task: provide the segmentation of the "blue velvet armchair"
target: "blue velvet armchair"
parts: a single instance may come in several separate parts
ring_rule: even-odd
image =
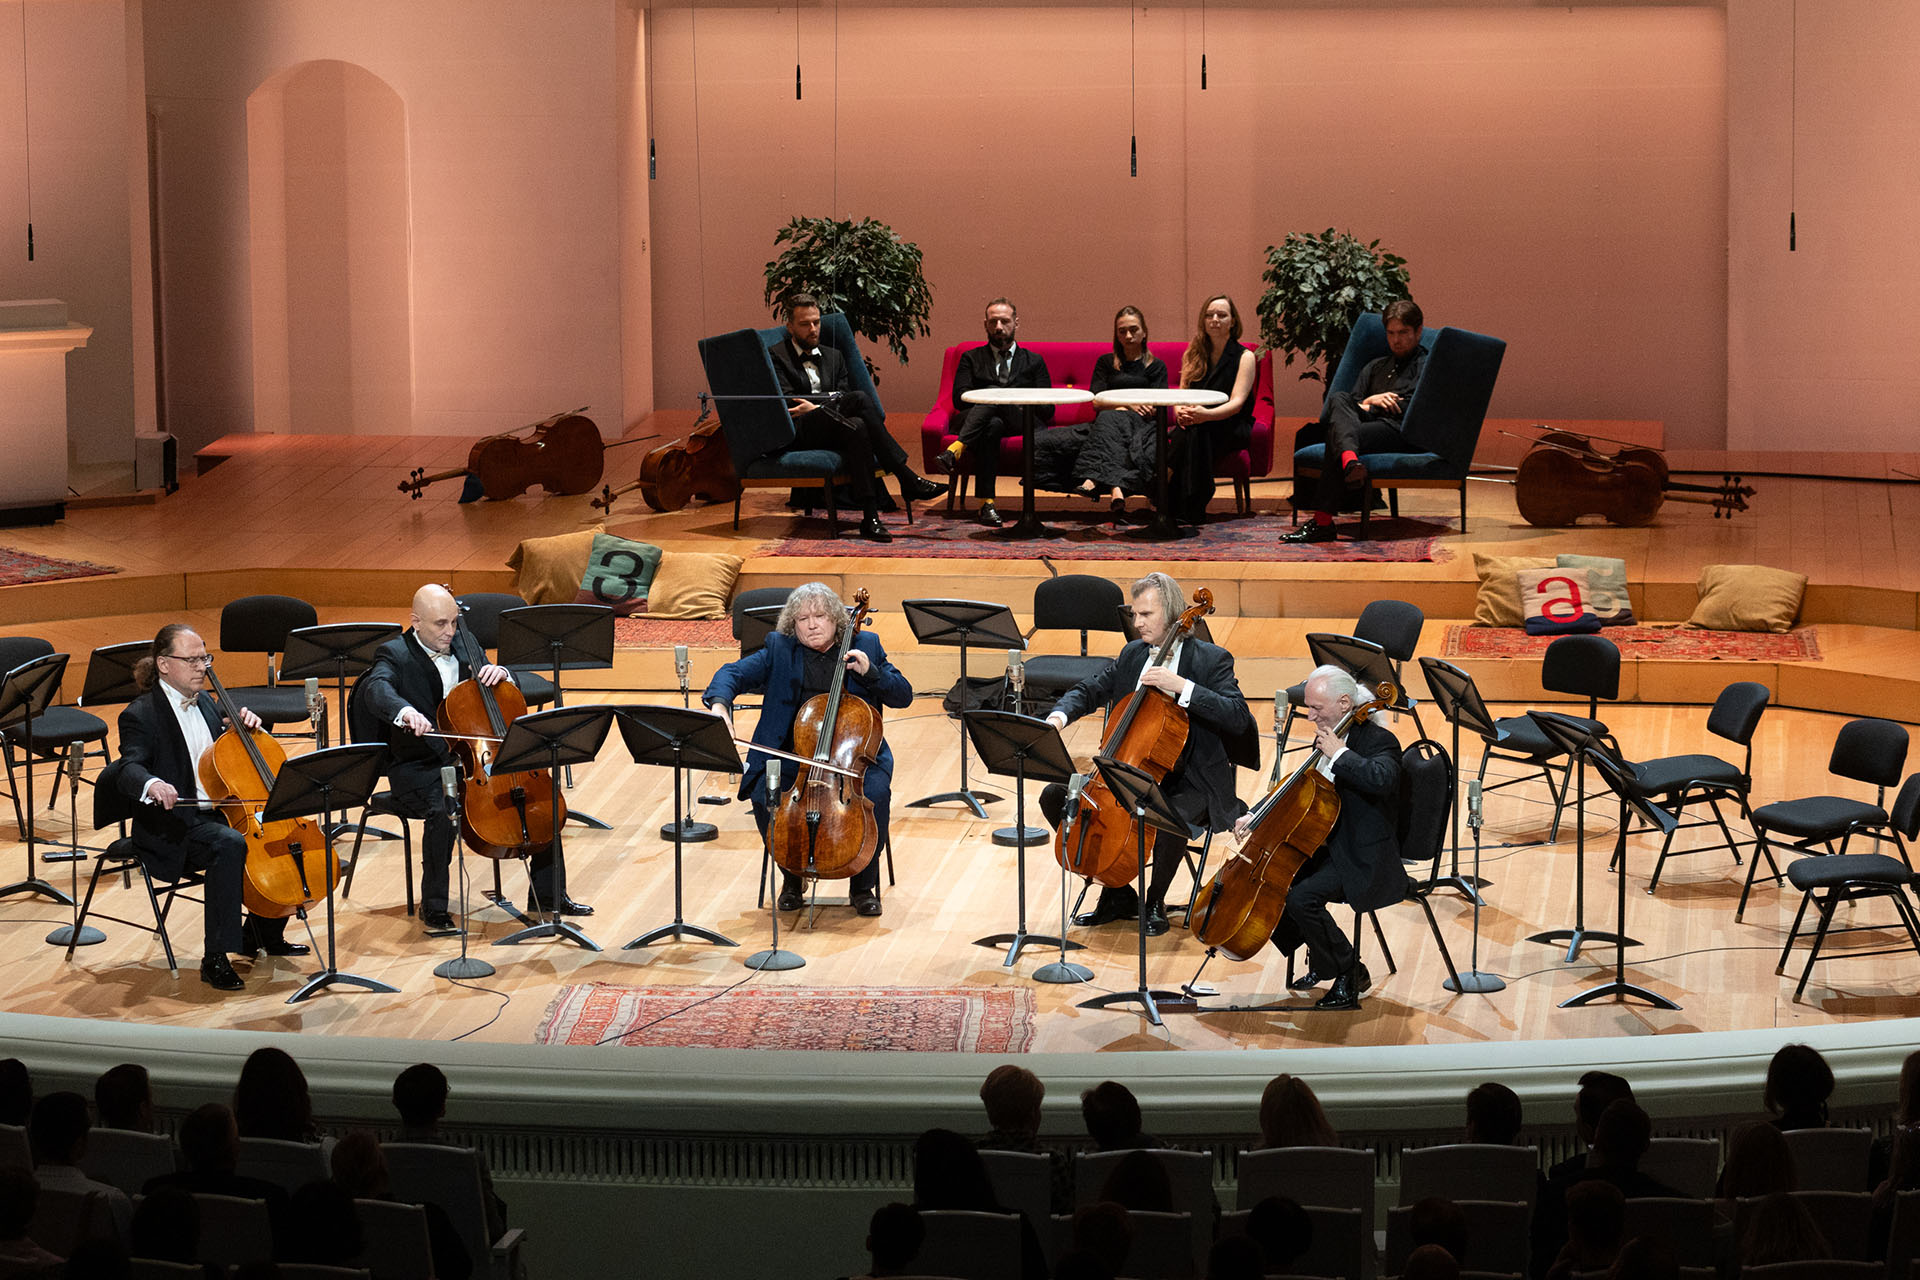
[[[1391,513],[1397,516],[1398,488],[1454,488],[1459,492],[1461,528],[1466,528],[1466,481],[1506,347],[1504,340],[1453,327],[1424,330],[1420,341],[1429,353],[1423,374],[1402,422],[1401,431],[1417,452],[1361,454],[1369,475],[1366,494],[1360,494],[1361,526],[1364,537],[1374,490],[1387,490]],[[1382,316],[1370,312],[1358,318],[1328,392],[1351,391],[1366,363],[1389,352]],[[1297,448],[1293,457],[1296,483],[1317,476],[1326,462],[1324,442]]]

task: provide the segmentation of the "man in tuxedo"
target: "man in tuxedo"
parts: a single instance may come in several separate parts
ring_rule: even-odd
[[[284,940],[285,917],[241,917],[246,838],[211,809],[198,807],[210,799],[199,782],[196,766],[224,729],[220,708],[205,690],[210,659],[204,640],[186,624],[171,623],[157,633],[150,656],[137,665],[134,678],[147,690],[127,705],[119,717],[120,757],[102,777],[101,816],[109,820],[131,818],[133,843],[152,877],[164,881],[176,880],[186,871],[203,872],[205,949],[199,972],[203,981],[218,990],[240,990],[244,984],[227,959],[228,954],[304,956],[310,947]],[[248,732],[260,728],[260,720],[250,709],[240,708],[241,723]]]
[[[449,871],[455,833],[440,770],[453,762],[444,740],[422,736],[435,731],[435,716],[447,693],[464,680],[475,679],[489,687],[511,678],[506,668],[486,662],[484,650],[459,626],[460,606],[444,586],[427,583],[413,597],[409,630],[378,648],[373,665],[355,686],[353,712],[366,718],[356,728],[356,738],[369,726],[383,732],[392,753],[387,776],[399,812],[423,820],[419,919],[429,931],[442,932],[457,928],[449,910]],[[564,870],[547,845],[530,857],[533,894],[539,907],[577,916],[592,915],[592,908],[567,897]]]
[[[1322,754],[1318,769],[1332,781],[1342,805],[1322,849],[1304,866],[1294,880],[1272,940],[1289,955],[1304,941],[1308,949],[1313,977],[1334,979],[1330,990],[1314,1006],[1325,1009],[1356,1009],[1371,980],[1344,929],[1329,915],[1328,904],[1342,901],[1364,912],[1405,898],[1407,877],[1400,858],[1396,824],[1401,748],[1393,732],[1370,719],[1353,724],[1342,735],[1337,727],[1360,700],[1356,680],[1342,668],[1328,665],[1315,668],[1304,685],[1305,709],[1316,730],[1313,746]],[[1235,825],[1236,836],[1245,836],[1246,819]]]
[[[1164,795],[1187,824],[1221,832],[1228,830],[1245,809],[1235,794],[1235,766],[1257,767],[1258,732],[1236,679],[1232,655],[1223,648],[1189,635],[1174,644],[1161,665],[1147,664],[1187,607],[1181,587],[1167,574],[1155,572],[1134,582],[1131,591],[1134,624],[1140,638],[1129,642],[1100,675],[1086,679],[1060,699],[1047,721],[1060,728],[1092,710],[1112,708],[1137,690],[1159,689],[1189,713],[1189,733],[1181,756],[1159,785]],[[1164,895],[1184,860],[1186,837],[1155,830],[1152,842],[1152,869],[1147,902],[1147,932],[1154,937],[1168,930]],[[1096,925],[1119,919],[1138,919],[1136,890],[1124,886],[1104,888],[1094,910],[1075,917],[1075,924]],[[1052,783],[1042,791],[1041,806],[1049,822],[1057,828],[1065,815],[1067,788]]]
[[[789,406],[797,428],[796,444],[839,451],[847,462],[849,488],[867,512],[859,531],[863,538],[881,543],[892,540],[876,514],[880,490],[875,470],[889,471],[897,478],[903,498],[925,501],[943,494],[946,488],[912,472],[907,453],[888,431],[878,406],[865,393],[853,390],[847,358],[835,347],[821,345],[821,309],[815,296],[801,292],[786,299],[786,334],[768,346],[781,390],[796,397]],[[816,403],[814,398],[829,392],[844,393],[837,401]]]
[[[970,458],[981,503],[978,519],[984,526],[1000,527],[1004,522],[994,507],[999,440],[1021,428],[1021,406],[970,404],[964,398],[968,391],[990,387],[1051,387],[1051,376],[1042,357],[1017,345],[1017,309],[1003,296],[987,305],[984,321],[987,345],[961,354],[952,389],[952,408],[958,416],[957,439],[937,458],[937,464],[950,475],[957,475]],[[1054,406],[1032,406],[1036,424],[1052,423]]]

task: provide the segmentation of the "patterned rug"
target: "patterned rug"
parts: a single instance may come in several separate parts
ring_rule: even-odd
[[[119,569],[115,567],[39,555],[7,547],[0,547],[0,587],[118,573]]]
[[[642,617],[617,617],[615,621],[615,648],[620,649],[656,648],[683,644],[695,649],[734,649],[738,645],[732,633],[730,619],[697,620],[661,619]]]
[[[976,524],[971,516],[939,510],[918,512],[912,527],[900,516],[885,517],[894,541],[888,544],[865,543],[848,533],[837,541],[821,537],[791,537],[778,542],[766,555],[799,557],[928,558],[1097,560],[1327,562],[1425,562],[1448,557],[1450,553],[1435,548],[1439,538],[1453,531],[1451,520],[1431,521],[1385,517],[1369,522],[1369,540],[1343,537],[1333,542],[1298,545],[1279,542],[1279,535],[1292,528],[1285,520],[1261,514],[1250,518],[1217,518],[1190,537],[1160,543],[1138,537],[1138,526],[1120,526],[1099,512],[1041,509],[1044,522],[1066,536],[1031,540],[1007,540]],[[1017,507],[1003,510],[1010,523],[1017,516]],[[1359,525],[1342,521],[1343,531]]]
[[[1637,626],[1605,628],[1600,634],[1617,644],[1625,660],[1656,660],[1817,661],[1821,659],[1816,628],[1808,627],[1784,634]],[[1442,655],[1448,658],[1539,658],[1554,637],[1528,635],[1520,628],[1493,628],[1455,624],[1447,627]]]
[[[591,1045],[618,1036],[622,1045],[660,1047],[1005,1053],[1025,1052],[1033,1040],[1035,1004],[1032,992],[1023,988],[822,988],[750,985],[716,997],[699,986],[639,987],[594,983],[565,986],[546,1010],[534,1039],[539,1044]]]

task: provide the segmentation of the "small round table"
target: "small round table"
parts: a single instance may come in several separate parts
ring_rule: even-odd
[[[962,398],[967,403],[1020,407],[1022,420],[1023,502],[1021,516],[1014,524],[998,531],[998,536],[1009,538],[1064,537],[1064,531],[1044,526],[1037,515],[1033,479],[1034,407],[1046,405],[1084,404],[1095,398],[1084,389],[1047,387],[984,387],[966,391]]]
[[[1193,388],[1137,388],[1108,390],[1093,398],[1097,408],[1152,408],[1161,420],[1156,435],[1154,512],[1139,536],[1156,541],[1183,537],[1182,531],[1167,509],[1168,461],[1166,455],[1169,409],[1179,406],[1214,407],[1229,400],[1227,393],[1214,390]]]

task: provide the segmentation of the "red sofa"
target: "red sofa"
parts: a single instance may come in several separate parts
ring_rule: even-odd
[[[1220,455],[1215,462],[1215,477],[1233,481],[1237,514],[1250,514],[1250,478],[1266,476],[1272,465],[1274,420],[1272,355],[1262,354],[1257,365],[1250,444],[1243,449]],[[923,469],[932,473],[936,456],[956,438],[950,427],[955,415],[952,405],[952,389],[961,353],[985,344],[974,341],[949,347],[945,352],[936,402],[922,423]],[[1033,342],[1020,344],[1044,358],[1055,386],[1087,388],[1099,356],[1111,352],[1111,342]],[[1150,342],[1150,351],[1167,365],[1172,382],[1177,383],[1185,342]],[[1016,434],[1001,441],[1001,475],[1019,476],[1021,441]],[[1097,411],[1091,404],[1059,406],[1053,426],[1064,426],[1092,420]]]

